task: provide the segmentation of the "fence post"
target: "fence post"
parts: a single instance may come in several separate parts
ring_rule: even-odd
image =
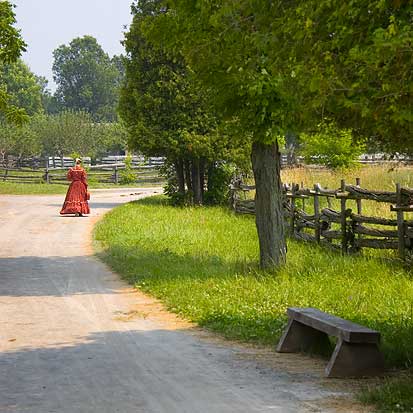
[[[305,199],[303,196],[302,201],[302,209],[305,213]],[[304,184],[302,180],[301,182],[301,187],[302,191],[304,188]]]
[[[357,210],[357,214],[360,215],[362,214],[362,199],[357,199],[356,202]],[[353,220],[352,219],[351,225],[353,232],[354,235],[354,231],[359,224]],[[361,179],[360,178],[356,178],[356,186],[360,187],[361,181]],[[355,238],[353,238],[353,244],[352,246],[353,250],[357,250],[359,248],[355,245]],[[360,234],[358,234],[357,238],[359,241],[362,237],[362,235]]]
[[[357,207],[357,214],[360,215],[362,214],[362,201],[361,199],[357,199],[356,201]],[[356,178],[356,184],[359,188],[361,182],[360,178]]]
[[[291,201],[291,217],[290,226],[291,236],[294,236],[295,228],[295,198],[296,188],[296,184],[292,183],[291,190],[292,194]]]
[[[6,166],[5,172],[3,177],[3,181],[6,181],[7,180],[8,172],[8,167]]]
[[[396,202],[397,212],[397,219],[398,241],[398,250],[400,258],[404,260],[405,258],[405,236],[404,213],[402,207],[401,187],[400,183],[396,183],[396,196],[397,204]]]
[[[314,186],[315,195],[314,193],[314,206],[315,226],[316,224],[315,230],[315,234],[316,240],[319,245],[321,236],[320,219],[319,195],[318,197],[319,190],[319,187],[316,183]]]
[[[114,178],[115,184],[118,184],[119,182],[118,170],[117,165],[114,168]]]
[[[346,198],[344,197],[345,187],[345,181],[343,178],[341,181],[341,192],[343,193],[341,197],[341,221],[342,243],[342,252],[347,254],[348,250],[347,227],[346,218]]]

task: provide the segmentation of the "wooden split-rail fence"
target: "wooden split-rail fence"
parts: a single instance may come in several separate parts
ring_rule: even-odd
[[[0,168],[0,182],[29,183],[68,184],[66,176],[69,167],[56,167],[38,168],[34,169],[30,168]],[[125,170],[125,163],[110,164],[92,165],[86,167],[89,181],[110,184],[117,184],[122,183],[122,171]],[[147,165],[131,166],[132,173],[137,177],[135,183],[161,183],[163,179],[160,174],[158,165]]]
[[[413,256],[413,189],[396,184],[395,192],[370,190],[360,187],[360,179],[356,179],[356,185],[349,184],[342,180],[339,189],[332,189],[322,188],[318,183],[312,188],[305,188],[301,185],[292,183],[283,185],[283,191],[284,199],[283,203],[285,220],[291,236],[300,240],[312,242],[330,247],[334,249],[340,249],[343,253],[356,252],[364,248],[397,250],[400,258],[412,260]],[[246,194],[250,191],[256,190],[254,186],[244,185],[238,181],[231,184],[232,204],[236,212],[246,214],[255,214],[255,200],[247,198]],[[387,217],[369,216],[363,213],[363,205],[365,201],[388,204],[388,210],[393,217]],[[353,208],[349,208],[350,201],[355,204]]]

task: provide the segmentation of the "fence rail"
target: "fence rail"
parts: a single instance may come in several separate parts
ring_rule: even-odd
[[[400,184],[396,184],[395,192],[370,190],[360,186],[360,179],[356,179],[356,185],[348,184],[342,179],[340,189],[334,189],[322,188],[318,183],[312,188],[304,188],[295,183],[283,185],[284,203],[284,215],[290,235],[294,238],[327,246],[334,249],[340,250],[344,253],[355,252],[365,248],[397,250],[400,258],[405,259],[413,259],[413,219],[408,219],[407,214],[413,213],[413,188],[403,188]],[[255,202],[251,199],[245,199],[248,192],[254,190],[255,186],[248,186],[238,182],[231,185],[232,195],[232,205],[236,212],[246,214],[255,214]],[[363,215],[363,201],[389,204],[389,211],[395,214],[395,218],[389,218]],[[341,207],[336,210],[332,208],[332,199],[338,200]],[[355,211],[347,206],[349,201],[355,202]],[[327,204],[325,208],[320,207],[322,203]]]
[[[69,184],[66,177],[68,167],[48,167],[46,168],[38,168],[34,169],[26,168],[0,168],[0,181],[6,182],[23,183]],[[121,184],[124,180],[123,172],[125,171],[126,167],[124,163],[116,163],[114,164],[106,164],[94,165],[86,167],[89,181],[94,182],[112,184]],[[130,167],[130,172],[135,175],[135,181],[129,183],[158,183],[162,181],[158,165],[143,164],[145,165],[133,166]]]

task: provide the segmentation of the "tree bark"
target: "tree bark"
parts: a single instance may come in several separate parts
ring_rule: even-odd
[[[184,163],[184,170],[186,185],[188,191],[192,192],[192,188],[191,173],[191,169],[190,162],[187,160],[185,160]]]
[[[193,197],[193,201],[195,205],[201,205],[202,203],[201,183],[200,176],[200,161],[198,158],[192,160],[192,181]]]
[[[260,251],[260,266],[264,269],[270,269],[284,264],[286,260],[286,244],[282,201],[283,203],[283,199],[280,175],[280,155],[277,142],[273,144],[267,145],[258,142],[254,142],[252,148],[252,154],[251,156],[256,188],[255,202],[256,214],[256,225],[258,234]]]
[[[176,160],[175,165],[176,174],[177,178],[178,188],[179,193],[183,195],[185,194],[185,186],[184,169],[183,160],[180,158]]]
[[[202,203],[203,203],[205,187],[205,159],[201,159],[200,162],[200,186]]]

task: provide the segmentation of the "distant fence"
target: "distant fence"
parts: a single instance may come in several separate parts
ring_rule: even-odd
[[[401,259],[412,258],[413,248],[413,220],[406,217],[407,213],[413,213],[413,188],[403,188],[397,183],[394,192],[368,190],[360,187],[360,180],[356,179],[356,185],[348,184],[342,179],[340,188],[335,190],[323,188],[318,184],[311,189],[303,188],[296,184],[283,185],[284,203],[284,214],[290,235],[297,239],[316,243],[340,250],[344,253],[355,252],[365,248],[397,250]],[[238,183],[234,183],[231,187],[232,191],[232,203],[236,213],[255,214],[255,200],[246,199],[245,193],[255,190],[255,186],[249,186]],[[362,204],[363,200],[389,204],[389,211],[394,212],[394,218],[385,218],[363,215]],[[332,205],[332,199],[337,199],[340,203],[340,210],[333,210]],[[356,212],[347,207],[350,200],[355,201]],[[327,208],[321,208],[321,203],[326,204]],[[244,197],[240,196],[243,191]]]
[[[3,169],[33,169],[56,168],[60,167],[64,168],[68,168],[74,165],[74,158],[70,157],[48,156],[50,157],[36,157],[20,158],[9,156],[0,163],[0,167]],[[140,166],[144,165],[155,166],[162,166],[166,159],[162,157],[145,157],[142,155],[131,155],[132,166]],[[125,163],[127,156],[125,155],[112,155],[99,158],[95,161],[95,164],[100,164],[109,165],[121,163]],[[83,164],[87,166],[93,165],[90,157],[82,157]]]
[[[29,183],[68,184],[66,176],[68,168],[74,165],[74,161],[70,158],[43,159],[46,167],[31,168],[27,167],[0,168],[0,182]],[[125,183],[123,174],[125,170],[125,163],[121,162],[113,163],[112,159],[104,158],[104,163],[97,165],[91,165],[84,161],[84,165],[87,170],[89,182],[93,182],[111,184],[118,184]],[[160,173],[160,168],[163,164],[162,158],[151,158],[147,159],[139,158],[134,162],[132,159],[131,173],[136,179],[132,182],[128,175],[128,183],[160,183],[164,180]],[[126,157],[119,157],[119,160],[124,160]],[[48,166],[52,164],[61,166]]]
[[[363,165],[393,164],[398,164],[413,165],[413,157],[401,154],[395,154],[391,155],[383,153],[376,153],[374,154],[363,154],[358,157],[356,161]],[[298,165],[302,165],[306,164],[304,157],[290,153],[291,154],[287,154],[283,153],[281,156],[281,166],[286,167]],[[314,159],[315,164],[317,159]]]

